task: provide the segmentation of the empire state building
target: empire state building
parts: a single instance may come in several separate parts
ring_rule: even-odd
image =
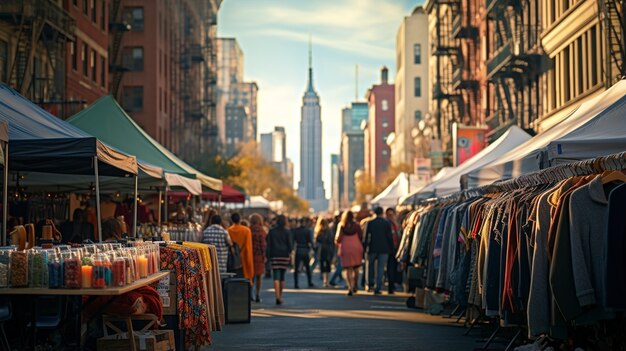
[[[309,44],[309,63],[307,88],[303,97],[303,103],[301,108],[300,163],[300,180],[298,186],[298,193],[300,197],[308,201],[309,205],[316,212],[325,211],[328,206],[328,201],[325,196],[324,185],[322,181],[322,132],[321,111],[319,97],[313,86],[312,52],[310,42]]]

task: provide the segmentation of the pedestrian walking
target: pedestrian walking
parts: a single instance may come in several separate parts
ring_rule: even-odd
[[[220,273],[227,273],[227,268],[228,252],[230,247],[232,246],[232,242],[229,233],[223,228],[221,215],[213,214],[210,219],[209,225],[203,230],[203,243],[204,243],[216,246],[218,264]]]
[[[355,220],[354,215],[352,211],[346,211],[343,215],[336,234],[335,240],[339,247],[338,253],[341,259],[343,270],[346,271],[346,279],[349,291],[347,295],[351,296],[357,292],[357,285],[358,277],[363,255],[363,245],[362,247],[363,233],[361,227]]]
[[[396,258],[396,254],[398,249],[401,237],[400,227],[397,220],[397,216],[395,210],[392,208],[387,208],[385,212],[386,219],[388,220],[391,225],[393,246],[388,258],[387,268],[388,278],[388,293],[391,294],[395,293],[396,284],[402,284],[402,275],[400,274],[398,262]]]
[[[285,274],[290,265],[292,248],[293,248],[293,238],[291,232],[286,227],[286,219],[284,215],[278,215],[276,221],[276,225],[269,232],[267,238],[267,246],[266,255],[271,264],[276,301],[276,305],[283,304],[282,293],[285,287]]]
[[[310,220],[307,216],[300,219],[300,225],[292,231],[294,237],[295,253],[294,276],[294,286],[297,290],[299,287],[298,278],[301,267],[303,267],[306,273],[309,287],[313,287],[312,277],[310,265],[310,253],[313,248],[313,235],[310,226]]]
[[[319,253],[320,269],[324,288],[328,287],[328,278],[331,268],[331,263],[334,253],[334,236],[329,227],[328,219],[319,216],[315,229],[315,240]]]
[[[374,294],[381,294],[385,269],[387,265],[389,255],[393,249],[392,228],[390,222],[383,217],[383,209],[380,207],[376,207],[374,212],[376,217],[368,222],[364,238],[364,247],[366,255],[366,260],[367,286],[370,287],[375,283],[374,290]]]
[[[250,216],[250,228],[252,235],[253,261],[254,267],[255,300],[258,304],[260,301],[260,294],[262,283],[263,274],[265,273],[266,251],[267,243],[267,233],[263,226],[263,219],[259,214],[255,213]]]
[[[342,272],[342,268],[341,259],[337,252],[338,248],[337,245],[334,245],[334,250],[333,254],[334,258],[334,271],[330,278],[329,285],[334,287],[337,285],[337,281],[343,281]],[[330,227],[332,233],[336,233],[342,216],[342,214],[339,210],[335,215],[333,219],[332,223]]]
[[[242,267],[238,272],[235,272],[237,277],[242,277],[248,279],[252,285],[254,273],[252,241],[252,235],[250,230],[248,227],[241,225],[241,215],[237,212],[231,213],[231,220],[233,224],[227,229],[233,243],[239,245]]]

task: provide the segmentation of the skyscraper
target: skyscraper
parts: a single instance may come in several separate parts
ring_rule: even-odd
[[[300,161],[300,179],[298,189],[299,196],[308,201],[310,206],[315,212],[327,210],[328,205],[322,180],[322,126],[321,119],[319,97],[313,86],[313,75],[311,46],[309,42],[309,60],[308,81],[307,88],[303,97],[303,104],[301,110],[301,138]]]

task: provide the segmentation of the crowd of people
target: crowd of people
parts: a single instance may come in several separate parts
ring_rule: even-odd
[[[212,209],[207,213],[202,240],[217,247],[220,272],[234,273],[236,277],[248,279],[254,289],[253,300],[259,302],[263,279],[272,277],[277,305],[282,304],[286,273],[293,268],[294,288],[299,290],[301,273],[305,274],[308,288],[315,287],[314,274],[318,267],[323,288],[339,287],[344,281],[348,296],[353,296],[361,289],[374,294],[381,294],[384,289],[391,294],[402,285],[402,268],[395,258],[401,234],[395,210],[377,207],[370,211],[365,203],[358,212],[347,211],[330,216],[291,218],[283,215],[267,218],[255,213],[244,219],[238,211],[222,216]]]

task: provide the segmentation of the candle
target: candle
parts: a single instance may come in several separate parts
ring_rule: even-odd
[[[94,267],[93,265],[92,280],[92,287],[95,288],[105,288],[106,285],[105,280],[105,267],[101,265],[95,265]]]
[[[139,276],[140,278],[144,278],[148,276],[148,259],[146,256],[142,255],[138,257],[138,262]]]
[[[64,272],[65,288],[81,288],[81,280],[80,282],[81,274],[80,262],[79,258],[73,257],[64,260]]]
[[[49,286],[51,288],[59,288],[63,286],[63,276],[62,263],[57,258],[48,262],[48,266]]]
[[[113,262],[112,267],[112,275],[113,285],[116,286],[121,286],[119,287],[126,285],[126,267],[125,260],[123,259],[117,259]]]
[[[91,288],[92,273],[93,269],[92,266],[84,265],[82,266],[81,267],[81,287],[84,288]]]

